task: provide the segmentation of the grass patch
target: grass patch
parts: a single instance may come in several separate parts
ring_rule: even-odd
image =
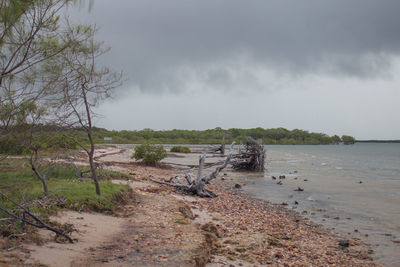
[[[42,185],[39,179],[35,178],[29,165],[25,159],[8,159],[0,162],[0,191],[8,196],[18,203],[22,203],[32,211],[39,215],[46,220],[51,215],[56,214],[58,210],[64,208],[79,211],[92,211],[112,214],[118,206],[128,201],[132,195],[132,191],[130,186],[114,184],[108,181],[101,181],[100,185],[102,196],[96,195],[94,185],[92,181],[82,182],[77,179],[75,171],[71,166],[65,165],[54,165],[49,167],[48,172],[48,179],[49,197],[44,196]],[[0,235],[6,236],[23,231],[20,225],[14,222],[6,220],[0,220]],[[127,175],[115,171],[101,170],[99,174],[103,177],[110,179],[126,178]],[[0,207],[5,208],[17,213],[21,211],[14,204],[3,197],[0,197]],[[0,218],[8,218],[7,214],[0,210]]]

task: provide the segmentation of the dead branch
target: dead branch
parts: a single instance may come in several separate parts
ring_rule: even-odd
[[[264,146],[260,144],[252,138],[248,137],[247,141],[243,149],[239,147],[239,153],[234,155],[231,163],[233,170],[245,170],[261,172],[264,171],[265,153]]]
[[[223,163],[214,170],[214,171],[207,175],[203,175],[204,166],[205,164],[206,154],[201,155],[199,161],[199,168],[197,177],[195,178],[190,174],[186,174],[185,177],[186,183],[180,180],[178,176],[173,177],[168,181],[162,181],[150,178],[154,182],[162,184],[168,185],[177,189],[181,190],[203,197],[217,197],[217,195],[209,190],[205,189],[205,185],[209,183],[212,180],[216,178],[221,171],[227,166],[231,159],[233,154],[234,143],[231,144],[230,152]],[[179,180],[176,182],[171,182],[175,179]]]
[[[7,214],[7,215],[16,220],[27,224],[37,228],[44,229],[46,229],[55,233],[56,233],[56,235],[65,237],[70,243],[74,243],[72,239],[68,234],[68,233],[50,225],[46,223],[40,218],[29,210],[29,209],[24,207],[4,194],[5,193],[0,192],[0,196],[4,197],[15,205],[20,209],[23,211],[22,216],[0,206],[0,210],[1,210]]]

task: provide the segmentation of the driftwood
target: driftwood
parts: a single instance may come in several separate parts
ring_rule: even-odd
[[[18,214],[0,206],[0,210],[7,214],[10,218],[8,219],[13,219],[32,226],[37,228],[46,229],[55,233],[56,233],[57,236],[61,236],[67,239],[70,243],[74,243],[71,237],[68,234],[70,233],[67,231],[65,231],[52,226],[45,222],[39,217],[30,211],[28,208],[24,207],[20,204],[13,200],[2,192],[0,192],[0,196],[4,197],[15,205],[20,209],[22,210],[22,215]]]
[[[264,171],[265,151],[264,147],[252,138],[248,137],[247,141],[244,148],[239,148],[239,153],[234,155],[233,155],[231,163],[233,170],[246,170],[260,172]]]
[[[234,143],[232,143],[231,147],[230,152],[223,163],[219,166],[211,173],[207,175],[203,175],[203,171],[205,163],[206,155],[204,152],[200,157],[199,162],[199,167],[198,174],[195,179],[192,174],[186,174],[184,180],[177,176],[173,177],[167,181],[162,181],[149,178],[154,182],[171,186],[178,189],[203,197],[217,197],[217,195],[209,190],[205,189],[205,185],[209,183],[209,182],[217,177],[221,170],[223,170],[228,164],[232,158]],[[178,182],[172,182],[175,178]]]
[[[210,153],[214,154],[219,153],[222,155],[225,155],[225,137],[223,137],[221,145],[217,146],[213,146],[209,147],[207,151],[203,152],[206,153]]]

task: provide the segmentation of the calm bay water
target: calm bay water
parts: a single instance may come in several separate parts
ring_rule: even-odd
[[[289,209],[294,209],[315,221],[349,238],[359,238],[370,244],[374,251],[376,260],[388,266],[400,266],[400,203],[400,144],[359,143],[351,146],[337,145],[315,146],[266,146],[267,152],[267,171],[263,174],[235,174],[235,178],[246,184],[243,190],[251,196],[267,200],[273,203],[287,203]],[[286,175],[280,186],[270,176]],[[298,187],[304,188],[303,192],[293,191]]]

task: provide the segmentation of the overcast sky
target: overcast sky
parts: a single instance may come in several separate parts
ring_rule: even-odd
[[[75,7],[68,10],[73,21],[94,24],[100,28],[97,38],[113,48],[101,61],[116,70],[123,70],[126,81],[116,92],[114,98],[103,103],[97,111],[104,116],[96,120],[98,126],[110,129],[173,129],[244,128],[262,127],[267,128],[284,127],[290,129],[297,128],[330,134],[350,134],[359,139],[400,139],[400,0],[279,0],[275,1],[261,0],[246,1],[241,0],[95,0],[90,10],[88,1],[84,1],[80,8]]]

